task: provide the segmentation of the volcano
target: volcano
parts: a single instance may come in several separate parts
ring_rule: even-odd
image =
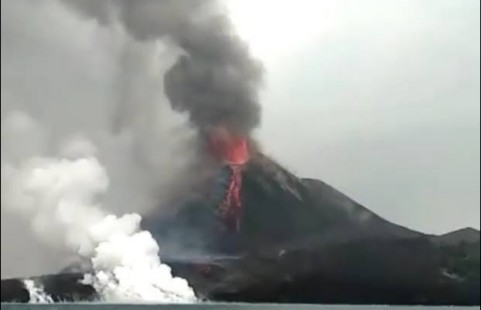
[[[160,243],[162,260],[172,267],[174,273],[187,279],[200,297],[220,301],[371,304],[479,305],[479,238],[461,242],[442,243],[437,240],[441,237],[427,235],[389,222],[322,181],[298,178],[268,157],[256,152],[244,164],[240,194],[242,205],[239,215],[240,225],[238,230],[226,230],[218,213],[218,205],[208,198],[185,202],[176,214],[167,217],[162,213],[154,213],[144,217],[143,227],[151,232]],[[46,283],[45,292],[59,300],[92,299],[95,293],[88,287],[78,284],[79,273],[37,277],[36,282]],[[19,279],[2,280],[2,301],[25,301],[25,291]]]
[[[207,136],[207,141],[209,152],[215,161],[224,166],[223,172],[223,176],[227,175],[228,181],[228,185],[223,198],[219,205],[219,211],[228,228],[233,228],[238,232],[240,228],[240,217],[242,205],[240,195],[242,180],[242,171],[249,159],[249,152],[247,144],[247,139],[241,135],[235,134],[225,126],[219,125],[210,130]]]

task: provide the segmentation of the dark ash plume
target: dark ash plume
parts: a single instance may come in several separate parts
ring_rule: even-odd
[[[258,91],[262,82],[263,68],[249,53],[247,46],[237,37],[228,18],[217,1],[211,0],[120,0],[104,1],[66,0],[86,13],[95,17],[101,22],[107,22],[116,16],[135,40],[141,41],[168,38],[182,49],[183,53],[164,77],[164,90],[174,110],[188,113],[192,123],[200,130],[221,123],[246,135],[260,123],[260,106],[258,100]]]
[[[211,19],[205,23],[192,26],[189,30],[182,33],[178,39],[181,47],[188,53],[180,57],[177,62],[165,75],[165,89],[173,107],[180,111],[188,111],[192,122],[201,128],[219,123],[225,123],[246,134],[260,122],[260,109],[257,96],[258,87],[261,81],[262,71],[258,63],[252,59],[243,43],[230,33],[228,21],[220,17]]]

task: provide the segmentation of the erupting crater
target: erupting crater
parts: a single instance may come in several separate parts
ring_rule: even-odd
[[[228,169],[229,175],[229,180],[227,189],[219,206],[219,212],[224,221],[229,228],[239,232],[242,206],[240,195],[242,180],[242,171],[245,165],[249,160],[249,153],[246,138],[241,135],[235,133],[226,126],[220,125],[210,129],[208,133],[208,139],[207,139],[209,151],[216,161]]]

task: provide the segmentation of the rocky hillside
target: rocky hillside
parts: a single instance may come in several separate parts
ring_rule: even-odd
[[[434,242],[446,245],[459,245],[463,243],[471,244],[480,243],[480,231],[473,228],[464,228],[438,236],[435,236],[433,239]]]
[[[251,160],[243,174],[242,200],[243,204],[242,224],[239,232],[227,231],[217,216],[217,207],[209,198],[208,192],[203,198],[184,203],[177,215],[166,217],[158,213],[147,216],[143,224],[160,242],[162,259],[173,268],[173,272],[188,279],[199,295],[212,300],[258,302],[334,303],[355,304],[390,304],[479,305],[479,232],[477,242],[470,232],[463,231],[438,237],[428,236],[385,220],[322,181],[298,178],[265,156],[259,155]],[[81,274],[45,276],[37,281],[46,282],[47,292],[63,300],[94,298],[96,292],[75,282]],[[11,301],[16,296],[26,296],[19,280],[2,281],[2,301]]]
[[[389,222],[369,210],[320,180],[301,179],[292,174],[267,157],[259,155],[252,159],[243,175],[242,195],[243,209],[240,232],[233,234],[225,231],[216,215],[216,206],[209,201],[201,200],[193,201],[186,205],[179,214],[172,218],[163,218],[161,214],[154,214],[146,218],[143,226],[159,237],[168,256],[177,254],[169,251],[171,244],[175,244],[175,251],[182,255],[195,249],[203,253],[220,255],[245,253],[271,246],[294,248],[303,248],[310,245],[333,244],[355,240],[372,239],[414,238],[423,236],[422,234]]]
[[[387,221],[320,180],[300,179],[265,156],[259,155],[252,160],[244,173],[242,195],[244,208],[241,231],[236,234],[226,232],[215,217],[215,207],[200,201],[194,202],[175,218],[168,221],[151,221],[147,227],[157,234],[163,245],[169,238],[169,232],[178,237],[184,229],[189,232],[176,239],[177,248],[167,255],[176,272],[190,280],[200,293],[208,297],[220,300],[243,301],[345,303],[440,304],[479,304],[479,278],[473,277],[479,270],[479,260],[472,259],[466,264],[461,252],[450,246],[442,246],[434,242],[431,237]],[[198,265],[210,265],[211,271],[207,273],[199,272]],[[182,250],[180,239],[187,243],[183,249],[198,249],[197,254]],[[164,223],[163,229],[159,229],[158,223]],[[170,252],[164,247],[164,254]]]

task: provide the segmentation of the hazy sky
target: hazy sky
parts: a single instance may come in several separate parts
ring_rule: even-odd
[[[426,232],[440,233],[466,226],[479,227],[480,223],[480,70],[480,2],[476,0],[418,0],[285,1],[282,7],[272,10],[275,4],[261,6],[261,11],[248,15],[255,8],[254,1],[233,0],[234,18],[242,35],[252,42],[252,48],[265,62],[268,69],[268,81],[263,100],[263,124],[259,134],[268,153],[302,176],[319,178],[331,184],[389,220]],[[255,31],[267,23],[269,31]],[[271,24],[266,16],[275,15]]]
[[[462,227],[480,225],[480,161],[479,29],[479,0],[291,0],[228,0],[232,18],[240,33],[249,43],[255,55],[264,61],[267,71],[267,80],[262,96],[263,122],[258,134],[266,152],[300,176],[322,179],[389,220],[426,232],[440,233]],[[115,78],[118,74],[118,61],[124,57],[125,45],[131,44],[118,29],[106,29],[71,12],[54,0],[2,0],[2,113],[26,108],[42,129],[9,141],[14,144],[25,143],[19,152],[37,152],[42,145],[31,142],[48,131],[55,142],[79,130],[87,134],[98,134],[118,97]],[[156,70],[172,61],[171,56],[148,46],[135,47],[127,53],[133,58],[135,89],[133,103],[144,102],[145,106],[137,104],[131,112],[133,133],[140,141],[132,146],[162,160],[162,174],[154,170],[156,180],[172,170],[170,157],[177,157],[183,144],[175,133],[185,121],[170,111],[161,93],[161,78]],[[65,262],[56,251],[40,246],[29,231],[27,223],[5,213],[2,205],[2,277],[58,270]],[[131,179],[145,180],[145,173],[128,165],[128,158],[113,156],[125,153],[115,141],[102,141],[108,145],[100,145],[101,159],[105,160],[117,189],[114,201],[129,205],[138,204],[143,192],[134,190],[138,195],[131,195],[131,182],[123,182],[126,173]],[[2,118],[2,160],[6,152]]]

